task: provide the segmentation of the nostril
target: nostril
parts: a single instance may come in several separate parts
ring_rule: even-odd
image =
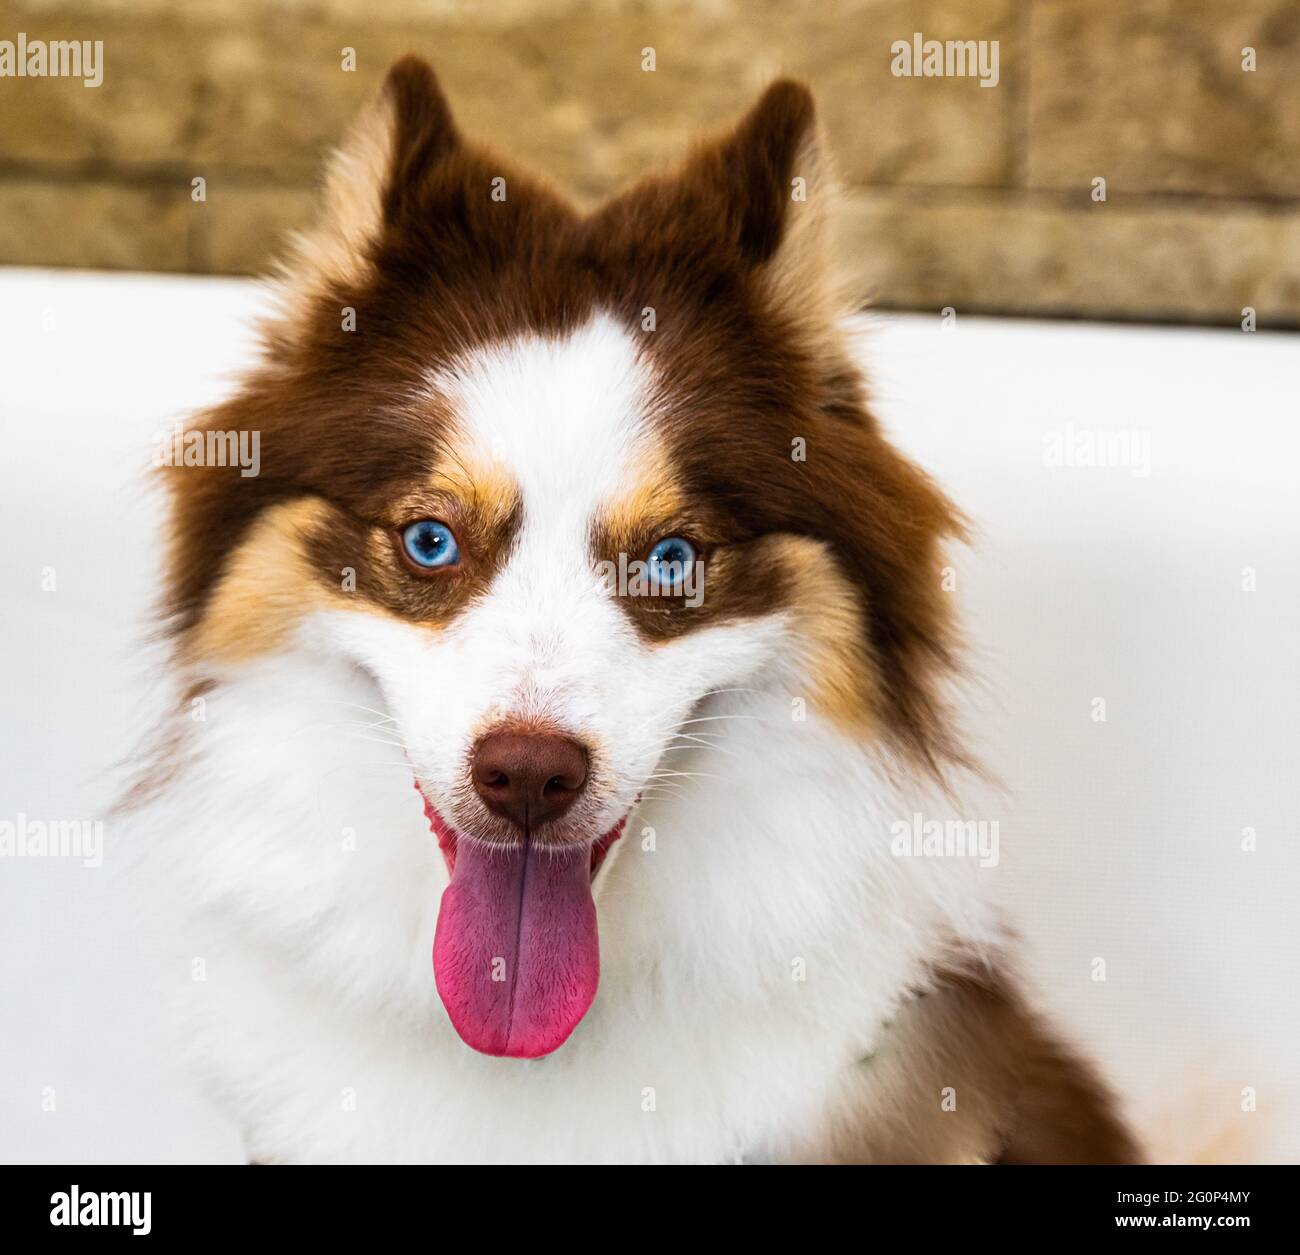
[[[588,759],[585,747],[570,739],[552,734],[502,732],[485,736],[475,747],[471,763],[471,776],[474,787],[489,809],[522,827],[530,827],[558,817],[568,810],[587,783]]]

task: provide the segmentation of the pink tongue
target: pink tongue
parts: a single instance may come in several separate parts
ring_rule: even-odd
[[[506,849],[461,839],[457,844],[452,880],[441,900],[433,951],[436,985],[454,1027],[467,1045],[489,1055],[534,1058],[551,1053],[565,1041],[592,1004],[599,980],[599,954],[595,906],[591,894],[591,852],[586,846],[565,852],[530,841]]]

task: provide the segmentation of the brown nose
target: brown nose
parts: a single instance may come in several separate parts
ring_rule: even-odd
[[[587,777],[587,753],[583,747],[570,739],[557,735],[500,732],[488,735],[479,741],[472,754],[471,773],[475,789],[489,810],[508,819],[521,829],[535,829],[546,821],[556,819],[569,809],[585,785]]]

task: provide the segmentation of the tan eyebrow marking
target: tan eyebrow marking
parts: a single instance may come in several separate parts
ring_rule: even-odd
[[[597,522],[603,534],[616,550],[629,551],[641,544],[648,534],[666,522],[682,515],[687,505],[683,489],[673,470],[666,452],[661,446],[652,446],[638,471],[635,485],[600,508]]]
[[[516,518],[521,504],[519,486],[500,462],[483,456],[481,451],[467,446],[463,438],[454,438],[444,445],[439,455],[436,467],[426,483],[431,490],[448,494],[463,504],[464,508],[473,513],[480,525],[490,531],[505,528]]]

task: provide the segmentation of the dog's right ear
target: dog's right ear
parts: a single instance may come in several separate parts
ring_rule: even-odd
[[[346,292],[363,282],[370,270],[373,254],[386,226],[400,219],[431,175],[464,145],[433,69],[419,57],[407,55],[393,65],[378,96],[357,119],[330,160],[326,172],[321,206],[312,225],[295,237],[291,253],[281,266],[281,277],[288,290],[290,310],[300,300]]]

